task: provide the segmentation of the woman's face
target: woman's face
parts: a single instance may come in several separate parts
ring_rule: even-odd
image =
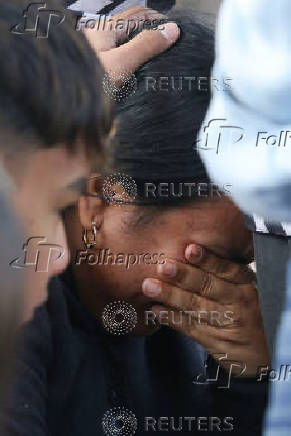
[[[223,257],[246,263],[252,260],[253,251],[251,234],[245,227],[242,214],[230,200],[225,197],[218,200],[204,201],[197,205],[182,206],[170,209],[158,209],[154,207],[123,206],[117,207],[112,205],[101,206],[101,200],[86,200],[80,203],[80,218],[84,226],[89,229],[93,209],[98,229],[96,247],[85,255],[81,240],[81,228],[76,219],[74,226],[72,216],[67,220],[70,224],[68,227],[69,245],[74,247],[76,251],[72,256],[77,279],[80,284],[81,296],[86,305],[99,316],[106,304],[118,300],[126,301],[134,306],[139,314],[143,316],[145,310],[149,310],[152,304],[142,293],[141,286],[144,278],[157,277],[156,270],[157,264],[162,262],[168,257],[184,262],[184,254],[186,246],[190,243],[200,244],[217,254]],[[100,202],[98,206],[92,208],[87,205],[92,201]],[[74,241],[71,235],[76,235],[77,230],[77,237]]]

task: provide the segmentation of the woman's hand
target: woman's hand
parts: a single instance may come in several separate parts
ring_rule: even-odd
[[[185,257],[191,265],[178,262],[172,259],[167,259],[166,264],[158,266],[158,275],[160,279],[145,279],[143,283],[143,292],[155,302],[152,310],[157,314],[157,318],[161,317],[161,322],[166,317],[169,326],[191,337],[209,351],[217,360],[220,355],[228,355],[226,360],[219,360],[220,364],[228,368],[230,363],[239,363],[237,372],[241,373],[241,368],[246,368],[242,376],[253,376],[257,374],[259,366],[267,366],[269,362],[268,351],[255,283],[255,275],[247,266],[236,264],[221,258],[201,247],[193,244],[186,248]],[[157,302],[163,304],[158,307]]]
[[[166,17],[151,9],[136,6],[117,15],[111,17],[112,21],[107,18],[104,23],[98,22],[98,28],[89,29],[85,29],[84,32],[92,47],[95,51],[100,59],[106,71],[111,72],[124,72],[131,74],[146,62],[155,56],[165,51],[176,42],[180,34],[179,27],[174,23],[159,24],[156,30],[144,30],[131,40],[118,47],[117,45],[127,41],[129,31],[145,22],[151,21],[158,22]]]

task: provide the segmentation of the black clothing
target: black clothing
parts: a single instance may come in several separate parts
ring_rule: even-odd
[[[233,428],[231,434],[245,436],[260,435],[262,416],[266,400],[266,383],[240,379],[232,379],[230,389],[218,389],[224,385],[220,380],[211,384],[195,384],[192,380],[204,380],[198,374],[206,374],[205,366],[206,352],[191,339],[166,327],[149,337],[118,337],[108,334],[82,305],[73,289],[68,273],[51,281],[48,301],[36,310],[33,320],[24,326],[16,363],[16,371],[4,420],[6,436],[103,436],[102,420],[106,412],[115,407],[126,407],[136,416],[138,424],[136,435],[150,435],[158,433],[167,427],[164,421],[160,425],[160,416],[169,420],[167,434],[178,434],[172,429],[182,424],[181,435],[215,435]],[[156,429],[146,427],[149,418],[156,421]],[[197,417],[203,417],[202,430],[197,430]],[[194,417],[189,431],[189,421],[184,418]],[[225,417],[233,417],[227,422],[223,421]]]

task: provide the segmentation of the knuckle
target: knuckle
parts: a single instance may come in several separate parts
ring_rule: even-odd
[[[195,311],[199,309],[198,299],[196,294],[192,293],[190,297],[190,301],[189,308],[190,311]]]
[[[213,288],[213,283],[211,275],[208,273],[206,273],[205,276],[204,281],[201,288],[201,296],[206,297],[211,297],[212,292]]]
[[[184,283],[186,282],[187,276],[187,270],[186,270],[184,265],[179,263],[176,263],[176,269],[177,267],[176,275],[174,278],[175,281],[178,287],[184,288]]]
[[[172,287],[163,283],[161,283],[162,292],[161,293],[163,302],[167,304],[170,304],[173,297],[173,294]]]

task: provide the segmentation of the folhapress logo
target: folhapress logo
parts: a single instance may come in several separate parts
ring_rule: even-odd
[[[47,243],[47,239],[44,237],[30,237],[27,241],[23,246],[23,255],[11,261],[9,265],[14,268],[21,269],[27,267],[34,267],[36,272],[48,272],[51,264],[61,259],[64,255],[64,251],[63,247],[57,244],[51,244]]]
[[[208,122],[207,120],[201,129],[200,136],[195,142],[194,149],[207,151],[212,150],[216,150],[216,154],[218,154],[221,146],[225,147],[226,146],[230,147],[244,139],[245,135],[245,131],[242,127],[227,124],[227,119],[213,119]]]
[[[46,9],[47,7],[46,3],[30,3],[26,9],[23,13],[23,18],[21,22],[11,28],[11,32],[15,34],[22,35],[26,34],[34,36],[37,38],[48,38],[51,27],[59,25],[65,20],[65,14],[60,11]]]

